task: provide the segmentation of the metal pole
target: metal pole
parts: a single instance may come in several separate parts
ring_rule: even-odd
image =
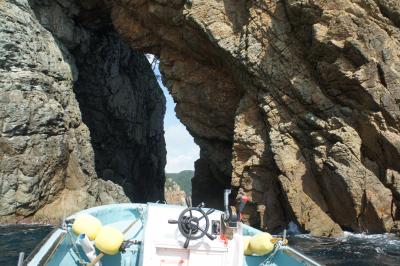
[[[17,266],[22,266],[23,265],[25,253],[24,252],[20,252],[19,255],[18,262]]]

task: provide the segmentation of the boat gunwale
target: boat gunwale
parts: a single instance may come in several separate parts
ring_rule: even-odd
[[[282,252],[294,258],[298,261],[306,264],[312,266],[321,266],[323,265],[315,261],[307,256],[303,254],[297,250],[289,246],[282,246],[281,249]]]
[[[61,231],[59,235],[53,242],[51,245],[44,254],[39,260],[38,265],[44,265],[44,263],[48,260],[64,239],[66,234],[65,230],[62,229],[57,227],[52,230],[35,248],[24,261],[23,264],[25,266],[29,264],[39,253],[40,251],[54,234],[59,231]]]

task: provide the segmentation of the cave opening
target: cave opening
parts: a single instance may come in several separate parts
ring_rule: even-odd
[[[163,122],[165,110],[165,98],[144,55],[130,48],[113,30],[107,31],[103,29],[93,36],[86,49],[75,49],[73,53],[76,65],[79,70],[79,78],[74,85],[74,91],[80,107],[83,121],[89,129],[94,156],[96,173],[99,178],[119,184],[132,202],[153,202],[164,199],[165,165],[165,158],[166,154],[164,138]]]
[[[181,204],[186,195],[191,196],[191,180],[194,175],[194,163],[199,157],[199,147],[194,143],[193,138],[175,114],[175,104],[167,88],[163,85],[158,61],[154,56],[149,54],[145,55],[132,49],[115,33],[102,31],[95,36],[96,40],[91,40],[87,50],[77,49],[73,53],[79,73],[79,78],[76,82],[74,89],[82,114],[82,119],[89,129],[95,160],[95,168],[98,177],[119,184],[132,202],[153,202],[165,200],[169,203]]]
[[[79,104],[79,110],[76,115],[82,117],[85,139],[78,140],[79,151],[86,154],[78,154],[80,166],[84,172],[78,175],[91,177],[96,176],[103,180],[109,180],[121,186],[132,202],[153,202],[165,199],[165,184],[170,185],[170,174],[184,174],[186,182],[179,187],[193,197],[193,203],[198,204],[204,201],[208,207],[222,207],[223,190],[231,186],[231,165],[232,137],[235,108],[240,100],[240,94],[229,74],[221,68],[221,61],[212,47],[205,46],[211,49],[211,58],[199,59],[186,52],[182,54],[183,58],[175,58],[176,68],[163,67],[166,82],[170,91],[178,91],[179,97],[174,97],[177,103],[178,116],[182,123],[178,120],[174,110],[175,104],[162,82],[157,60],[156,74],[142,51],[153,52],[160,57],[160,51],[138,47],[130,43],[130,38],[118,31],[118,21],[108,18],[108,10],[97,6],[76,6],[76,13],[65,13],[58,3],[43,4],[39,1],[33,1],[35,5],[35,13],[41,22],[53,35],[71,69],[75,97]],[[183,70],[179,75],[188,76],[194,69],[196,79],[174,80],[175,69]],[[61,29],[50,23],[57,17],[61,17],[63,22],[68,22],[68,29]],[[174,81],[183,81],[183,87],[175,89]],[[162,57],[164,65],[169,63],[169,58]],[[191,184],[197,189],[191,193]],[[164,43],[162,49],[170,49]],[[97,197],[102,193],[92,192]],[[86,138],[90,132],[90,140]],[[49,8],[55,12],[48,12]],[[207,43],[200,39],[200,43]]]
[[[176,104],[173,99],[171,94],[163,83],[162,76],[159,66],[160,60],[152,54],[146,54],[146,57],[149,62],[156,77],[158,83],[166,99],[166,109],[164,119],[164,133],[167,154],[166,155],[166,162],[165,173],[166,177],[165,188],[165,199],[167,203],[174,204],[183,204],[185,196],[192,196],[192,187],[191,180],[194,175],[194,163],[199,157],[200,149],[187,129],[178,118],[175,111]]]

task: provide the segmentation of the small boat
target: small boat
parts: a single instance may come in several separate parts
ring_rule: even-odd
[[[51,232],[24,261],[22,265],[77,266],[87,265],[104,266],[113,265],[140,266],[242,266],[289,265],[293,266],[302,265],[321,265],[288,246],[285,238],[268,238],[268,234],[240,222],[239,218],[228,208],[224,212],[206,208],[202,205],[192,208],[189,201],[189,206],[181,206],[155,203],[141,204],[128,203],[99,206],[78,212],[65,219],[62,225]],[[97,229],[97,236],[92,235]]]

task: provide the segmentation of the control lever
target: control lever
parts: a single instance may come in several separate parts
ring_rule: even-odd
[[[185,199],[185,200],[187,207],[192,207],[192,202],[190,196],[186,196]]]
[[[229,195],[231,194],[231,190],[229,189],[225,189],[224,192],[224,212],[225,210],[224,215],[224,220],[227,221],[230,219],[230,215],[229,202]]]

